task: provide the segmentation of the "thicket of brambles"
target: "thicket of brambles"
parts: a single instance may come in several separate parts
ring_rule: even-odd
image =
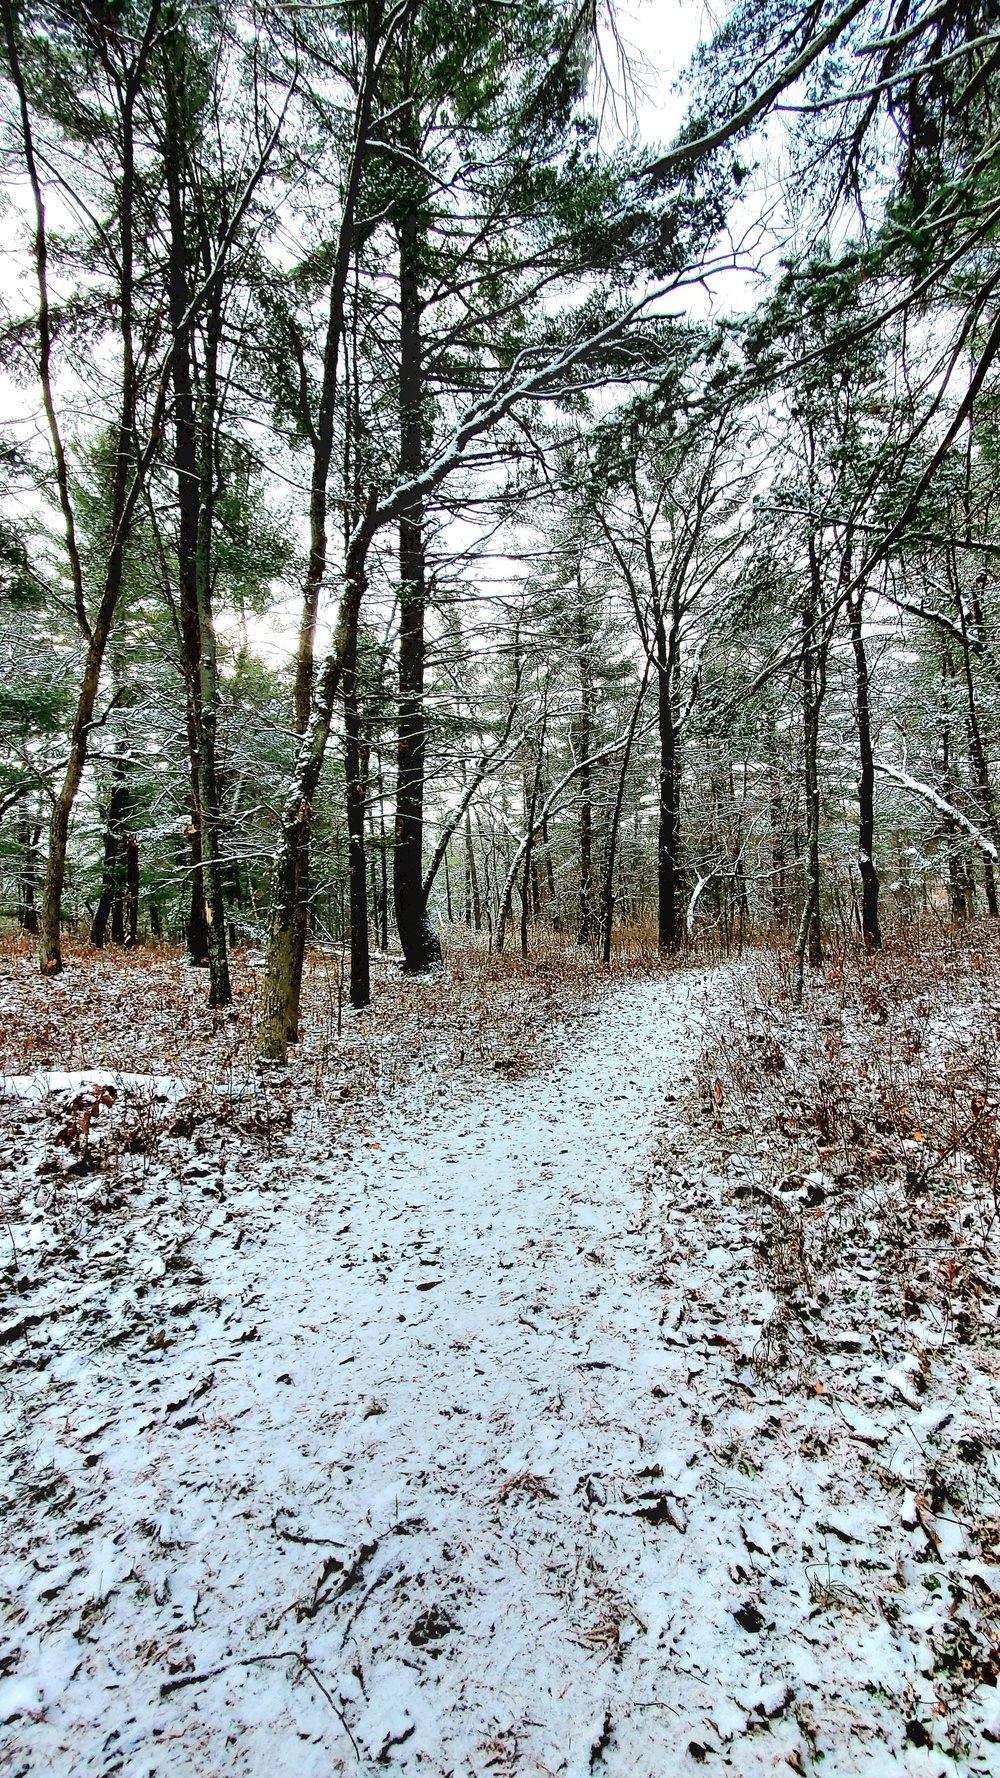
[[[368,1003],[370,949],[399,946],[406,969],[434,967],[447,921],[527,952],[546,928],[610,957],[615,929],[644,923],[667,953],[704,930],[787,929],[797,995],[829,932],[879,948],[883,918],[997,912],[998,347],[1000,30],[987,0],[737,1],[688,71],[689,122],[670,147],[638,141],[614,89],[626,64],[611,12],[572,0],[315,0],[2,0],[2,145],[8,249],[0,338],[5,386],[0,533],[0,854],[3,911],[37,936],[41,971],[58,973],[67,926],[101,945],[163,935],[208,966],[211,1003],[226,1004],[232,944],[267,946],[261,1053],[280,1058],[297,1035],[303,952],[311,937],[349,940],[352,1003]]]

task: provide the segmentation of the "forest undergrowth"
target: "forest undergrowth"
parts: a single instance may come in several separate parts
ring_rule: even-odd
[[[874,957],[847,952],[814,976],[806,1007],[792,1008],[790,959],[760,952],[741,974],[727,1022],[703,1057],[699,1084],[703,1109],[723,1147],[753,1164],[738,1192],[755,1210],[761,1268],[784,1305],[760,1360],[777,1363],[804,1349],[809,1303],[850,1286],[843,1279],[852,1260],[872,1267],[879,1306],[916,1329],[926,1323],[966,1344],[995,1325],[998,1309],[993,1250],[1000,1206],[1000,945],[991,929],[969,926],[943,937],[938,929],[912,929]]]
[[[998,1369],[1000,1158],[1000,942],[990,925],[973,923],[951,930],[919,925],[894,935],[880,955],[844,953],[813,973],[802,1009],[791,1003],[791,958],[757,951],[735,976],[726,1009],[700,1059],[691,1120],[700,1122],[733,1224],[727,1239],[746,1240],[771,1307],[747,1356],[757,1374],[787,1395],[829,1399],[857,1472],[847,1491],[886,1496],[911,1544],[888,1570],[877,1560],[841,1599],[817,1568],[814,1584],[817,1609],[856,1610],[914,1623],[930,1636],[924,1670],[936,1689],[935,1713],[947,1718],[956,1696],[995,1686],[1000,1670],[1000,1433],[989,1404]],[[891,1459],[882,1417],[895,1404],[913,1411],[911,1451]],[[727,1240],[724,1208],[713,1238]]]

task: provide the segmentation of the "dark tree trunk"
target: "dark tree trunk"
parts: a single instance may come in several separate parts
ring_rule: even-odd
[[[874,800],[875,772],[871,727],[869,670],[863,635],[863,594],[848,598],[848,616],[855,662],[856,712],[859,740],[859,764],[858,787],[859,812],[858,862],[862,883],[861,918],[863,941],[867,951],[881,949],[882,939],[879,920],[880,881],[874,860]]]
[[[962,855],[958,826],[952,816],[945,816],[943,822],[947,848],[949,897],[952,919],[959,923],[969,918],[974,910],[974,889],[970,896],[970,874],[965,860]],[[954,803],[956,794],[951,765],[951,729],[946,725],[942,732],[942,768],[943,772],[942,793],[947,802]],[[946,662],[945,673],[950,676]]]
[[[469,893],[469,904],[467,912],[467,922],[471,918],[470,924],[475,932],[480,932],[482,921],[482,913],[479,881],[473,841],[471,815],[467,809],[465,819],[465,837],[467,878]]]
[[[124,762],[117,755],[112,763],[112,782],[106,813],[101,891],[91,928],[90,939],[95,948],[102,948],[108,935],[109,924],[112,943],[123,944],[125,933],[123,908],[125,859],[125,829],[128,819],[129,801]]]
[[[208,967],[208,927],[202,863],[200,802],[197,745],[193,701],[188,687],[187,704],[187,726],[189,757],[189,796],[190,818],[185,834],[190,846],[190,900],[185,925],[185,941],[189,961],[197,967]]]
[[[779,775],[777,769],[772,767],[770,773],[770,791],[769,806],[771,837],[771,898],[773,915],[778,923],[785,923],[788,917],[787,896],[787,866],[785,850],[785,833]]]
[[[20,853],[17,878],[18,894],[18,921],[22,930],[34,936],[38,930],[38,916],[36,904],[38,830],[32,822],[26,798],[21,797],[18,807],[18,840]]]
[[[580,945],[590,944],[598,932],[593,875],[593,789],[591,768],[588,762],[580,770],[579,811],[579,844],[580,878],[577,941]],[[580,694],[580,715],[577,727],[577,754],[582,761],[589,761],[592,751],[593,729],[593,691],[586,620],[582,605],[582,587],[580,587],[581,602],[577,618],[577,646]]]
[[[135,833],[128,833],[125,838],[125,874],[123,904],[123,942],[128,946],[133,946],[137,943],[140,875],[140,859],[138,839]]]
[[[183,175],[188,118],[188,89],[184,62],[185,45],[178,33],[165,62],[165,166],[170,234],[168,300],[173,339],[170,364],[175,420],[174,461],[177,476],[180,636],[189,712],[189,737],[196,759],[193,852],[197,846],[188,947],[197,962],[206,953],[209,970],[209,1003],[216,1007],[230,1002],[216,763],[218,696],[214,630],[211,603],[211,540],[214,498],[214,453],[216,418],[216,365],[221,328],[220,287],[216,279],[207,319],[200,441],[195,406],[192,363],[191,270]],[[203,255],[210,264],[212,253],[204,241]]]
[[[802,1004],[806,955],[812,967],[822,962],[820,907],[820,822],[819,743],[820,719],[826,679],[826,641],[818,634],[821,594],[821,574],[815,539],[811,537],[809,543],[809,572],[802,619],[802,655],[804,786],[806,817],[805,898],[797,936],[793,980],[793,1002],[797,1007]]]
[[[217,363],[222,330],[221,286],[207,309],[204,378],[204,411],[202,423],[196,583],[200,640],[200,690],[199,777],[201,794],[202,840],[208,916],[209,1005],[228,1006],[232,998],[228,958],[221,805],[217,773],[219,694],[217,658],[212,601],[212,539],[215,497],[215,454],[217,419]],[[212,254],[205,243],[206,273]]]
[[[521,898],[520,946],[522,958],[528,956],[528,935],[529,897],[532,881],[533,846],[536,809],[541,778],[544,741],[544,725],[539,742],[527,811],[524,861],[520,888]]]
[[[544,857],[546,899],[549,903],[550,909],[554,907],[556,890],[548,819],[546,815],[542,820],[541,827],[541,835]]]
[[[350,935],[350,1004],[358,1010],[370,1004],[370,960],[365,835],[366,788],[362,757],[357,667],[358,645],[356,616],[344,666],[346,812],[348,832],[349,917]]]
[[[379,850],[380,883],[379,888],[379,943],[383,954],[387,953],[389,937],[388,839],[385,816],[385,793],[380,754],[379,786],[380,845]]]
[[[966,690],[970,755],[975,776],[981,818],[994,845],[1000,849],[1000,825],[997,821],[989,764],[981,728],[972,662],[972,652],[963,602],[959,594],[956,601],[960,615],[962,634],[963,677]],[[988,913],[995,917],[998,913],[998,900],[995,871],[992,859],[983,855],[984,881]]]
[[[619,832],[627,778],[635,735],[648,681],[648,669],[647,665],[631,719],[619,774],[615,803],[608,837],[602,893],[602,959],[605,966],[610,965],[614,908],[614,878]]]
[[[416,498],[401,513],[399,529],[400,570],[399,703],[398,718],[396,811],[393,862],[393,885],[396,922],[407,970],[419,973],[441,962],[440,944],[429,919],[423,889],[423,813],[425,778],[426,730],[424,705],[426,584],[423,502]],[[423,375],[419,271],[422,225],[415,209],[408,214],[399,233],[400,296],[400,470],[404,479],[418,474],[422,465]]]
[[[296,656],[294,704],[296,734],[303,736],[309,723],[315,674],[315,636],[319,599],[326,571],[328,548],[327,504],[334,437],[340,351],[345,328],[346,295],[356,241],[356,213],[375,94],[376,59],[383,8],[378,4],[368,7],[364,70],[356,102],[355,135],[342,206],[336,255],[330,287],[321,388],[315,416],[310,411],[304,347],[297,331],[293,331],[292,345],[298,362],[301,393],[300,420],[312,444],[312,474],[309,509],[310,541]],[[294,902],[287,945],[291,963],[285,1001],[295,1018],[287,1033],[287,1042],[297,1041],[302,976],[309,923],[311,810],[303,810],[297,827]]]
[[[666,953],[676,952],[680,943],[682,928],[678,912],[678,879],[680,824],[678,751],[673,696],[674,669],[661,620],[657,627],[656,644],[658,737],[659,741],[659,779],[657,852],[658,874],[658,946]]]

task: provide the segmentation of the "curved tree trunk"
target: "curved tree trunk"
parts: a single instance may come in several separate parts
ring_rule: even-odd
[[[352,537],[348,549],[343,591],[333,640],[314,694],[309,724],[300,742],[296,763],[283,806],[280,838],[272,869],[269,933],[262,1016],[258,1037],[258,1049],[265,1059],[285,1061],[289,1043],[298,1029],[301,961],[295,928],[299,861],[303,834],[308,835],[313,801],[319,781],[336,700],[366,584],[365,567],[373,533],[374,496],[370,496],[364,517]]]

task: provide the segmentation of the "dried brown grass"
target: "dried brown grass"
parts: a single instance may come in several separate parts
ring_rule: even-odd
[[[724,1156],[742,1155],[744,1182],[733,1189],[756,1209],[759,1265],[772,1288],[785,1300],[835,1293],[845,1267],[874,1267],[886,1312],[916,1321],[929,1309],[944,1328],[967,1341],[994,1311],[1000,1178],[1000,933],[995,924],[979,922],[948,933],[929,925],[902,930],[875,957],[851,950],[810,977],[805,1007],[797,1011],[791,1001],[791,958],[779,953],[761,954],[744,966],[726,1024],[703,1055],[699,1071],[700,1107]]]

